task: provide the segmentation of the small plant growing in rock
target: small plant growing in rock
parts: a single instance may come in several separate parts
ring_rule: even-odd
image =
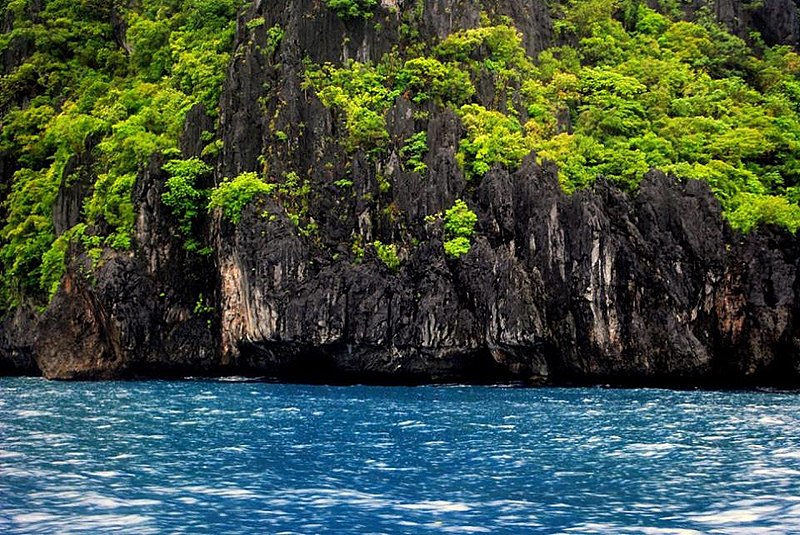
[[[428,139],[426,131],[421,131],[406,139],[404,145],[400,150],[400,154],[404,161],[404,168],[408,171],[424,174],[427,170],[427,166],[423,160],[428,151]]]
[[[444,249],[446,254],[451,257],[457,258],[469,252],[471,245],[471,239],[474,233],[474,228],[477,222],[477,216],[467,205],[463,200],[458,199],[450,209],[446,210],[444,217],[444,226],[445,236]]]
[[[353,19],[358,18],[367,19],[372,17],[374,11],[378,4],[378,0],[324,0],[327,6],[331,9],[342,19]]]
[[[397,271],[401,262],[398,257],[397,246],[394,244],[385,244],[377,240],[373,242],[373,246],[379,259],[392,271]]]
[[[250,30],[253,30],[260,27],[264,26],[265,22],[265,21],[264,17],[259,17],[251,20],[246,23],[246,27]]]
[[[263,182],[255,172],[245,172],[232,179],[227,179],[212,190],[208,206],[209,210],[220,208],[224,217],[236,225],[241,219],[243,208],[258,195],[263,194],[269,195],[275,191],[276,185]]]
[[[208,299],[205,297],[203,293],[200,293],[197,299],[193,310],[195,314],[199,315],[213,313],[215,309]]]
[[[197,158],[183,160],[171,160],[162,167],[170,176],[165,183],[165,189],[162,195],[162,202],[170,208],[173,214],[178,219],[180,232],[186,237],[190,238],[195,220],[202,210],[207,200],[207,191],[196,188],[197,179],[210,173],[212,168]],[[191,239],[187,243],[187,250],[194,243]]]

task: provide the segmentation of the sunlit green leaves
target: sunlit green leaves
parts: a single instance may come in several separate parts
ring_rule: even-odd
[[[488,110],[477,104],[468,104],[458,110],[468,134],[460,143],[458,157],[469,177],[480,177],[490,170],[492,166],[498,164],[512,170],[519,166],[524,156],[530,152],[529,142],[523,134],[523,130],[516,118],[509,116],[497,111]]]
[[[203,102],[211,115],[215,115],[235,26],[236,0],[176,0],[168,2],[143,1],[124,5],[96,0],[50,0],[34,19],[22,0],[6,5],[7,19],[14,27],[0,39],[0,51],[16,40],[28,40],[35,47],[28,60],[0,79],[0,108],[5,108],[0,139],[0,152],[21,164],[6,202],[9,217],[2,233],[2,257],[5,273],[3,294],[13,299],[38,296],[37,285],[51,293],[66,240],[62,237],[53,245],[52,205],[68,159],[88,150],[92,152],[92,172],[97,175],[91,195],[84,203],[83,236],[94,244],[129,249],[134,218],[131,192],[137,174],[154,152],[175,150],[185,113],[194,103]],[[123,37],[112,25],[111,9],[125,20]]]
[[[241,220],[242,212],[245,207],[259,195],[268,195],[275,191],[276,184],[263,182],[256,173],[246,172],[235,177],[224,181],[211,191],[208,207],[211,210],[220,209],[225,218],[235,224]]]
[[[477,216],[462,199],[457,199],[452,207],[446,210],[444,216],[444,223],[445,239],[443,246],[446,254],[451,257],[457,258],[469,252],[471,245],[471,241],[477,221]]]

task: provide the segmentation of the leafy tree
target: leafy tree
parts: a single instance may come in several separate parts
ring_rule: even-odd
[[[750,193],[742,193],[733,199],[733,204],[738,205],[735,209],[727,213],[727,217],[732,226],[744,232],[748,232],[758,224],[771,224],[784,227],[795,234],[800,227],[800,208],[796,203],[792,203],[784,197],[772,196],[768,195],[764,196],[755,195]]]
[[[460,115],[467,132],[467,137],[460,142],[458,157],[463,166],[468,177],[480,177],[490,170],[492,166],[498,164],[510,169],[514,169],[519,166],[522,160],[530,151],[530,146],[517,119],[497,111],[488,110],[477,104],[467,104],[460,109]]]
[[[17,162],[21,169],[14,176],[4,208],[9,215],[0,234],[0,256],[4,270],[2,294],[12,301],[28,297],[42,303],[57,279],[67,238],[53,235],[52,204],[68,162],[74,155],[91,152],[96,179],[91,197],[85,201],[81,237],[93,250],[100,245],[125,249],[130,247],[134,216],[130,193],[137,174],[155,151],[175,151],[185,112],[198,101],[205,104],[210,114],[215,114],[232,41],[238,0],[190,0],[115,2],[54,0],[42,3],[42,9],[32,18],[26,1],[9,2],[4,11],[4,19],[12,28],[0,38],[0,54],[20,38],[32,43],[33,53],[20,65],[0,78],[0,114],[4,115],[0,132],[0,157]],[[126,35],[121,40],[110,22],[112,9],[125,20]]]
[[[436,58],[426,57],[420,57],[407,60],[395,79],[400,90],[410,92],[413,101],[419,103],[433,99],[437,104],[452,103],[458,105],[468,102],[475,92],[469,74],[464,71],[455,63],[443,63]]]
[[[360,18],[367,19],[372,17],[374,10],[378,4],[378,0],[324,0],[327,6],[334,11],[340,18],[347,19]]]
[[[193,228],[198,217],[208,205],[208,192],[197,188],[197,180],[210,173],[213,169],[198,158],[193,158],[185,160],[171,160],[162,168],[170,175],[165,184],[165,190],[162,194],[162,201],[168,206],[179,221],[179,230],[188,239],[185,245],[188,250],[195,250],[199,249],[199,243],[192,238]]]

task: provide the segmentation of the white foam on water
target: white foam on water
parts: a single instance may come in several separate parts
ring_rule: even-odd
[[[52,415],[50,413],[38,410],[33,410],[21,409],[13,412],[18,416],[24,418],[28,418],[47,417]]]
[[[469,511],[473,508],[466,504],[461,502],[455,502],[440,500],[431,500],[412,503],[405,503],[396,505],[397,508],[407,510],[426,511],[434,513],[455,512],[464,512]]]
[[[88,464],[88,461],[85,459],[80,459],[74,458],[76,459],[66,459],[62,460],[52,461],[51,464],[56,466],[67,465],[79,466],[81,465]]]
[[[643,534],[648,535],[704,535],[703,532],[692,529],[678,528],[668,528],[646,527],[639,528]]]
[[[250,490],[237,487],[229,487],[215,488],[203,486],[189,486],[187,487],[183,487],[182,490],[198,494],[235,499],[252,499],[261,498],[264,497]]]
[[[800,450],[794,449],[785,448],[785,449],[776,450],[773,454],[773,456],[779,458],[800,459]]]
[[[800,476],[800,470],[782,467],[776,467],[772,468],[760,468],[756,469],[751,472],[754,475],[768,477],[791,478]]]
[[[108,496],[93,492],[65,493],[61,496],[71,501],[64,506],[73,508],[76,507],[87,507],[93,509],[116,509],[134,507],[144,507],[160,505],[162,502],[157,500],[142,498],[126,499],[112,496]]]
[[[88,476],[89,475],[95,476],[103,478],[112,478],[120,476],[124,474],[114,471],[96,471],[94,472],[87,472]]]
[[[60,519],[62,517],[48,513],[36,512],[34,513],[24,513],[13,515],[11,518],[12,522],[18,524],[30,524],[50,522]]]
[[[229,376],[225,377],[220,377],[215,380],[222,382],[252,382],[254,379],[243,376]]]
[[[771,416],[762,416],[756,421],[760,424],[765,425],[782,425],[787,423],[779,418]]]
[[[716,524],[720,525],[731,524],[747,524],[757,522],[763,520],[772,516],[781,509],[777,506],[764,505],[742,508],[736,508],[722,511],[712,512],[694,515],[689,515],[692,520],[698,522],[706,524]]]
[[[172,425],[179,426],[191,426],[198,425],[202,422],[198,420],[185,420],[183,421],[177,422],[173,422]]]
[[[100,515],[82,516],[68,519],[68,523],[69,532],[76,531],[82,531],[97,532],[104,529],[109,529],[113,528],[117,529],[124,528],[136,533],[146,535],[159,532],[154,528],[148,528],[144,525],[152,521],[150,517],[144,515],[132,514],[126,515]],[[135,526],[135,530],[128,529]]]
[[[490,533],[493,531],[490,529],[485,527],[479,526],[460,525],[458,526],[445,526],[440,528],[443,532],[456,533]]]

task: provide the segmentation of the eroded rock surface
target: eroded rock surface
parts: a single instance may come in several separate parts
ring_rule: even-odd
[[[453,111],[430,106],[422,119],[402,96],[385,115],[392,143],[376,163],[366,153],[345,151],[343,119],[302,86],[302,62],[375,61],[397,44],[411,1],[383,2],[374,20],[342,20],[316,0],[285,2],[255,1],[240,17],[236,51],[223,94],[218,128],[223,144],[211,182],[243,172],[268,170],[272,177],[299,170],[310,183],[303,224],[314,223],[313,233],[289,213],[293,200],[279,194],[256,198],[236,225],[216,213],[197,223],[196,235],[215,252],[209,255],[187,251],[173,215],[161,200],[166,178],[159,155],[139,175],[134,194],[136,214],[135,242],[132,252],[106,252],[97,265],[78,251],[54,300],[43,314],[21,308],[0,326],[0,373],[38,373],[59,379],[234,374],[246,374],[298,381],[408,383],[439,381],[491,382],[509,380],[557,384],[604,383],[639,385],[722,386],[757,385],[800,386],[800,240],[784,231],[765,227],[743,237],[723,223],[718,202],[703,182],[678,183],[659,172],[650,172],[637,194],[627,194],[604,182],[568,197],[559,187],[555,167],[530,155],[515,173],[496,167],[478,181],[467,181],[455,157],[464,128]],[[478,25],[481,9],[509,16],[523,33],[529,54],[543,49],[553,32],[544,3],[529,0],[471,1],[425,0],[418,28],[423,39]],[[720,0],[714,6],[719,17],[733,26],[762,27],[768,40],[797,44],[796,4],[787,0],[768,0],[755,9]],[[471,251],[457,260],[444,255],[441,213],[461,198],[479,215]],[[428,135],[427,177],[404,169],[398,151],[403,140],[423,129]],[[203,132],[215,126],[200,107],[190,111],[181,148],[185,157],[201,156]],[[59,229],[68,228],[86,191],[79,181],[65,184],[58,200]],[[371,242],[398,243],[399,268],[392,270],[376,257]],[[279,47],[269,49],[266,31],[277,23],[285,32]],[[476,98],[490,101],[497,97],[488,85]],[[246,21],[263,16],[264,24],[247,26]]]

